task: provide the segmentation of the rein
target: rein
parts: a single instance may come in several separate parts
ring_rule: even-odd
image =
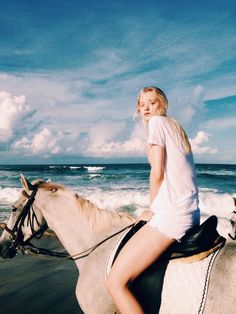
[[[91,247],[85,250],[73,255],[69,255],[68,253],[51,251],[47,249],[38,247],[34,245],[30,242],[33,238],[40,239],[48,227],[46,222],[40,226],[39,230],[35,230],[34,226],[35,220],[39,227],[39,223],[33,207],[34,200],[39,187],[38,185],[31,185],[29,189],[33,191],[30,195],[23,189],[22,193],[28,200],[24,206],[14,225],[12,229],[8,228],[6,224],[4,229],[9,233],[12,238],[11,243],[9,249],[19,250],[23,253],[21,254],[30,253],[38,255],[43,255],[73,260],[77,260],[86,257],[92,253],[95,249],[110,239],[126,230],[134,225],[136,223],[133,223],[114,233]],[[23,236],[22,227],[24,224],[27,217],[27,227],[29,224],[32,234],[29,239],[23,242]]]
[[[73,255],[71,255],[61,252],[56,252],[42,248],[37,247],[32,244],[33,243],[29,243],[27,244],[31,247],[26,249],[26,253],[28,251],[34,254],[39,254],[44,255],[51,256],[73,260],[77,260],[88,256],[97,248],[102,244],[104,243],[115,236],[121,233],[127,229],[134,226],[135,223],[133,223],[129,225],[120,230],[104,239],[93,246],[85,250]]]

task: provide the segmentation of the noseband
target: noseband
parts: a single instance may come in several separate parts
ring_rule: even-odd
[[[41,227],[40,224],[38,220],[33,207],[33,202],[34,204],[36,194],[38,190],[38,185],[31,185],[32,194],[31,192],[30,196],[24,189],[21,193],[28,199],[22,210],[19,215],[12,229],[8,228],[6,224],[4,229],[10,234],[11,238],[11,244],[9,248],[10,249],[15,249],[16,251],[19,249],[24,253],[26,249],[25,248],[26,244],[31,246],[30,240],[34,238],[38,239],[41,238],[44,232],[48,227],[46,223],[43,223]],[[29,225],[31,230],[32,236],[31,234],[30,238],[25,241],[22,239],[24,238],[22,228],[25,224],[25,221],[28,227]],[[40,226],[39,230],[35,231],[35,221],[39,227]]]

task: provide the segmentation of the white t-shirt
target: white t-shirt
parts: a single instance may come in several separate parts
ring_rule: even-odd
[[[196,180],[195,167],[192,153],[186,153],[181,141],[178,140],[178,136],[171,126],[168,117],[158,116],[152,116],[149,121],[149,125],[148,144],[154,144],[159,145],[164,148],[165,154],[164,174],[164,178],[158,193],[151,205],[151,210],[159,214],[169,215],[173,216],[181,214],[186,214],[198,208],[198,190]]]

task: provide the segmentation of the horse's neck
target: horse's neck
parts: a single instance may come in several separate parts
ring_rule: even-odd
[[[84,215],[84,213],[80,210],[69,210],[71,211],[70,215],[64,215],[63,221],[57,220],[57,221],[52,217],[48,217],[48,221],[49,225],[54,231],[64,247],[68,252],[72,256],[81,252],[93,246],[102,240],[106,238],[115,232],[132,223],[132,219],[128,218],[128,217],[116,215],[104,210],[99,211],[94,219],[97,221],[93,221]],[[102,228],[99,223],[104,224]],[[79,263],[76,264],[79,266]]]

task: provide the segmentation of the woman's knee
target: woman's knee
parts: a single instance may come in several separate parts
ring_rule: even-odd
[[[117,291],[126,287],[128,282],[123,278],[120,278],[123,276],[118,276],[117,274],[111,273],[110,273],[106,281],[106,285],[107,289],[112,296],[116,291]]]

